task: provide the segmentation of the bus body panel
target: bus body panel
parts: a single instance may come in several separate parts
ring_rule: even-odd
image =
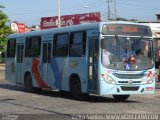
[[[34,59],[32,58],[25,58],[25,67],[24,78],[25,80],[25,75],[30,74],[32,78],[32,85],[35,87],[39,87],[36,81],[36,77],[35,76],[39,77],[37,75],[39,74],[36,75],[33,71],[32,69],[35,68],[33,69],[38,69],[38,66],[36,65],[34,65]]]
[[[15,70],[15,58],[9,58],[11,59],[6,59],[6,62],[5,65],[6,63],[5,68],[5,79],[11,82],[11,83],[15,83],[16,79],[16,77],[15,73],[16,75]]]
[[[100,67],[103,69],[100,69],[100,95],[113,94],[117,95],[124,94],[153,94],[155,90],[155,69],[146,70],[140,71],[123,71],[107,69],[103,67]],[[106,74],[114,80],[116,81],[116,84],[107,84],[107,83],[103,78],[102,74]],[[153,83],[149,84],[145,84],[142,82],[144,82],[148,79],[149,79],[148,75],[150,74],[150,78],[153,79]],[[132,76],[142,76],[141,78],[137,78],[137,79]],[[124,76],[127,75],[127,76],[125,79]],[[121,78],[122,77],[124,78]]]
[[[62,80],[67,81],[68,76],[66,70],[67,72],[67,65],[66,67],[67,63],[68,60],[64,58],[52,58],[51,61],[50,65],[51,67],[51,74],[53,74],[53,78],[50,80],[54,81],[52,83],[52,88],[61,89],[62,87],[61,88],[62,82]]]
[[[87,83],[88,79],[88,64],[85,57],[80,58],[76,58],[77,57],[73,58],[69,58],[68,69],[68,76],[69,74],[68,78],[70,78],[71,74],[72,76],[73,74],[78,76],[80,80],[82,88],[82,92],[85,93],[89,92],[88,91],[87,86],[88,88],[88,81]],[[64,85],[65,87],[65,84]]]

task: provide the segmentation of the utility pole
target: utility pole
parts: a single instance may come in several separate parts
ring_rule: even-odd
[[[117,15],[116,17],[116,10],[117,12],[116,7],[116,0],[108,0],[106,1],[108,5],[108,21],[110,21],[112,19],[116,20]]]
[[[117,19],[117,14],[116,16],[117,12],[116,14],[117,10],[116,5],[116,0],[114,0],[114,8],[115,20]]]
[[[108,22],[110,19],[110,0],[106,1],[108,2]]]
[[[60,0],[58,0],[58,26],[60,29],[61,25],[61,21],[60,8]]]

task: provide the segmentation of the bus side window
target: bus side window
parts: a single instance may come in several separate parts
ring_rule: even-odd
[[[25,43],[25,57],[30,57],[30,51],[31,53],[30,46],[31,46],[29,42],[30,42],[28,37],[27,36]]]
[[[32,40],[32,49],[31,47],[32,51],[32,57],[38,57],[40,55],[41,45],[41,37],[37,36],[35,37],[33,37]]]
[[[41,37],[39,36],[36,36],[32,37],[26,38],[25,53],[25,57],[38,57],[40,55],[41,45]]]
[[[69,34],[67,33],[63,33],[65,34],[59,34],[54,36],[53,45],[53,56],[60,57],[66,57],[68,54],[68,48]]]
[[[70,46],[70,50],[69,48],[70,53],[70,57],[84,57],[85,56],[86,42],[86,33],[84,32],[74,32],[76,33],[71,33]]]
[[[16,47],[16,39],[10,39],[9,41],[8,39],[7,48],[7,56],[8,58],[13,57],[15,57]]]

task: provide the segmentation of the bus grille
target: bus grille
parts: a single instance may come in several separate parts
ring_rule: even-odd
[[[114,73],[112,74],[118,78],[125,79],[139,79],[144,77],[146,75],[144,74],[120,74]]]
[[[126,86],[121,86],[121,89],[124,91],[136,91],[140,88],[138,86],[134,86],[130,87]]]
[[[118,81],[118,83],[123,84],[130,84],[129,81]],[[132,81],[132,84],[139,84],[143,81]]]

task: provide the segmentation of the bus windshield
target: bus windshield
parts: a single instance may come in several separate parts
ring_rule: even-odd
[[[103,40],[102,41],[102,46],[101,44],[102,50],[102,65],[110,69],[123,70],[146,70],[151,68],[154,67],[154,63],[153,60],[154,56],[153,49],[153,44],[151,39],[150,38],[136,37],[129,37],[109,36],[105,36]]]

